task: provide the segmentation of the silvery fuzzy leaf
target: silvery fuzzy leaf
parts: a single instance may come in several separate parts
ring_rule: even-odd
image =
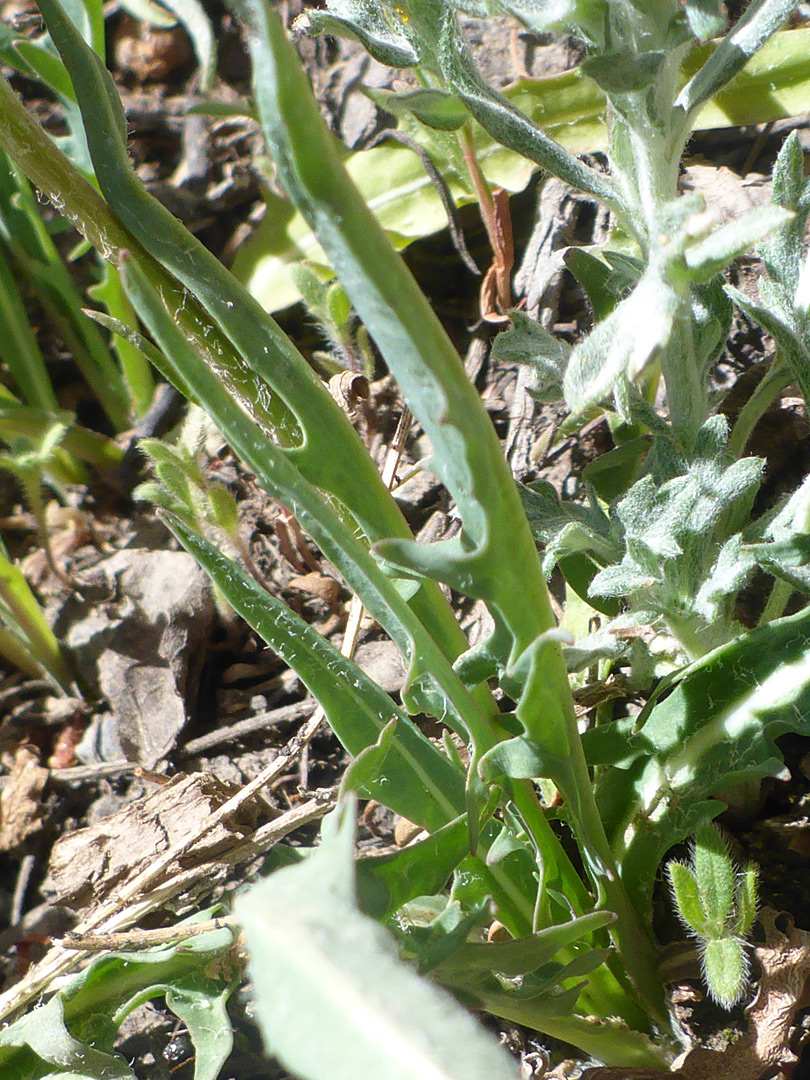
[[[349,37],[360,42],[375,59],[389,67],[404,68],[416,66],[422,59],[409,36],[400,30],[394,29],[383,12],[385,6],[370,0],[329,0],[327,11],[307,9],[305,18],[313,32]]]
[[[548,543],[569,523],[580,523],[592,533],[605,541],[611,536],[611,523],[594,499],[587,505],[570,501],[563,502],[552,485],[546,481],[537,480],[527,485],[519,485],[519,491],[527,517],[534,535],[541,543]]]
[[[795,212],[795,218],[780,229],[768,244],[762,246],[761,253],[769,274],[784,285],[790,296],[795,295],[804,247],[805,226],[810,206],[810,180],[804,178],[803,165],[804,155],[796,132],[792,132],[782,147],[773,171],[773,203]]]
[[[519,490],[525,511],[536,540],[546,543],[570,520],[570,516],[564,507],[555,488],[548,481],[535,481],[530,485],[519,485]]]
[[[722,0],[686,0],[685,6],[687,19],[689,26],[696,38],[701,41],[706,41],[723,33],[726,26],[726,19],[723,9]]]
[[[670,432],[669,426],[665,420],[638,390],[634,384],[625,378],[620,378],[613,389],[613,399],[617,413],[624,423],[633,425],[637,424],[647,428],[656,435],[663,436],[668,436]]]
[[[794,218],[793,212],[778,206],[772,205],[755,209],[739,218],[733,219],[702,238],[685,246],[684,257],[690,279],[694,281],[708,281],[724,270],[735,259],[775,231],[788,225]]]
[[[749,546],[749,551],[762,568],[776,577],[787,581],[794,589],[805,594],[810,592],[810,537],[798,535],[787,540],[775,541],[769,544],[757,544]]]
[[[696,498],[690,517],[684,526],[697,536],[708,536],[721,518],[725,518],[726,530],[736,531],[736,524],[732,524],[729,514],[733,513],[741,529],[759,488],[764,463],[762,459],[753,457],[743,458],[727,466],[725,460],[729,429],[727,420],[721,413],[706,421],[697,436],[694,451],[694,460],[688,470],[696,485]]]
[[[661,50],[638,53],[631,49],[617,49],[586,59],[582,65],[582,70],[591,78],[609,95],[625,94],[640,91],[652,85],[666,56]]]
[[[573,415],[579,415],[608,396],[619,379],[623,377],[633,380],[639,376],[661,348],[669,341],[675,316],[683,302],[675,291],[656,271],[648,270],[632,293],[617,306],[609,316],[596,325],[587,339],[573,349],[563,381],[566,402]]]
[[[538,383],[532,390],[534,394],[554,393],[557,400],[561,394],[563,373],[571,352],[571,345],[553,336],[536,321],[520,311],[514,310],[509,313],[512,324],[511,328],[498,335],[493,343],[492,356],[497,360],[529,364]]]
[[[794,306],[799,315],[806,318],[810,312],[810,248],[807,250],[804,261],[801,267],[794,297]]]
[[[740,534],[736,534],[723,545],[715,563],[697,594],[694,603],[695,610],[709,622],[716,618],[722,601],[734,594],[744,585],[755,563],[753,555],[747,550],[743,548]]]
[[[546,576],[550,575],[557,563],[568,556],[581,553],[592,556],[598,563],[603,564],[616,559],[618,555],[614,545],[590,529],[582,521],[569,521],[548,543],[543,556],[543,569]]]
[[[656,555],[663,558],[673,558],[681,553],[681,548],[676,538],[694,502],[695,494],[688,477],[678,477],[659,488],[652,476],[645,476],[633,486],[617,507],[617,515],[624,528],[626,539],[640,539]]]
[[[622,563],[607,567],[596,575],[591,583],[589,594],[601,597],[628,597],[639,590],[648,588],[657,583],[657,579],[645,571],[630,559],[624,559]]]
[[[608,6],[605,0],[494,0],[490,0],[491,6],[499,8],[505,13],[512,14],[532,30],[541,31],[552,29],[565,29],[578,30],[593,43],[602,43]]]
[[[806,207],[809,195],[810,183],[804,176],[804,154],[797,131],[793,131],[787,138],[778,155],[773,171],[773,179],[772,198],[774,203],[785,208],[795,211]]]
[[[612,205],[616,204],[619,198],[612,182],[594,168],[580,160],[553,139],[524,113],[486,83],[461,35],[452,10],[441,0],[412,0],[414,7],[418,5],[426,49],[435,50],[435,56],[448,88],[454,91],[485,130],[502,145],[520,154],[576,188]],[[590,0],[600,3],[604,0]]]
[[[810,477],[806,477],[802,484],[790,497],[770,523],[766,531],[766,536],[771,539],[778,540],[786,540],[799,533],[810,532]]]
[[[634,537],[627,537],[626,542],[627,552],[625,559],[637,566],[648,575],[651,581],[660,582],[664,580],[664,573],[660,554],[642,540]]]
[[[806,400],[810,400],[810,349],[792,311],[783,307],[787,301],[783,287],[768,279],[762,278],[759,286],[762,303],[756,304],[738,290],[726,285],[726,292],[743,311],[762,326],[773,338],[777,345],[780,360],[788,364]]]
[[[631,642],[627,639],[619,638],[605,628],[576,641],[573,645],[563,647],[563,654],[568,672],[573,673],[581,671],[604,659],[617,660],[626,653]]]
[[[808,477],[786,502],[765,528],[764,535],[770,542],[747,544],[747,550],[765,570],[791,583],[793,587],[804,593],[810,592],[810,512],[810,477]]]

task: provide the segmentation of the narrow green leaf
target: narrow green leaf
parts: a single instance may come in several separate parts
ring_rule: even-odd
[[[678,915],[692,932],[699,935],[706,932],[706,917],[701,900],[696,879],[692,870],[686,865],[676,861],[668,863],[667,870],[673,897]]]
[[[750,931],[757,916],[758,904],[758,869],[753,866],[748,866],[738,876],[735,893],[735,901],[736,919],[734,929],[735,936],[745,937]]]
[[[495,740],[485,713],[451,668],[446,656],[358,537],[325,498],[296,468],[299,458],[273,443],[245,410],[240,398],[228,392],[218,374],[205,365],[166,309],[167,293],[159,296],[134,262],[122,271],[129,292],[147,326],[160,343],[166,357],[154,357],[166,376],[205,403],[208,412],[229,442],[268,492],[289,508],[335,566],[396,643],[407,666],[408,681],[403,689],[403,698],[413,709],[430,708],[466,738],[486,749]],[[437,618],[429,625],[441,631],[445,628]],[[431,615],[430,596],[425,607]],[[177,306],[182,308],[182,297],[177,297]]]
[[[48,623],[23,574],[8,558],[4,548],[0,548],[0,599],[12,616],[14,634],[42,667],[66,693],[71,693],[73,677],[56,636]]]
[[[486,599],[498,625],[500,651],[510,642],[515,655],[555,623],[533,542],[495,432],[476,391],[465,375],[460,359],[423,294],[352,185],[326,129],[304,73],[278,19],[256,0],[238,0],[235,6],[249,24],[255,94],[265,132],[281,180],[289,196],[307,216],[331,260],[350,299],[401,386],[406,400],[432,442],[434,469],[456,501],[464,525],[461,540],[421,546],[395,539],[377,545],[380,556],[412,573],[434,577]],[[508,549],[514,557],[505,563],[498,553]],[[566,692],[560,659],[559,691]]]
[[[614,922],[615,914],[607,911],[594,911],[563,924],[549,927],[523,938],[497,943],[482,943],[470,942],[464,945],[440,965],[436,976],[443,981],[453,982],[480,974],[497,973],[510,979],[535,971],[552,960],[560,951]]]
[[[384,775],[378,778],[365,777],[365,786],[382,802],[413,821],[434,828],[464,812],[463,777],[444,756],[394,704],[388,695],[350,660],[228,558],[177,520],[170,518],[166,521],[183,546],[195,556],[231,605],[294,670],[323,707],[330,725],[347,750],[354,756],[376,742],[389,720],[397,719],[396,735],[386,757]]]
[[[59,407],[45,363],[30,326],[14,275],[1,246],[0,249],[0,359],[8,368],[15,380],[21,394],[29,405],[56,413]]]
[[[717,827],[712,824],[704,826],[696,834],[693,862],[698,891],[709,929],[714,934],[721,934],[732,913],[735,894],[736,875],[726,841]]]
[[[99,184],[117,215],[155,258],[205,306],[207,315],[194,316],[195,305],[165,282],[165,273],[156,297],[154,267],[148,267],[144,288],[151,291],[152,318],[174,296],[171,321],[180,322],[184,330],[172,340],[194,344],[261,426],[287,448],[296,469],[276,454],[275,473],[287,475],[286,494],[275,488],[282,501],[296,498],[297,475],[333,494],[352,514],[369,539],[411,536],[403,517],[351,423],[289,339],[229,272],[145,190],[127,161],[126,122],[111,77],[78,36],[56,0],[43,0],[42,10],[69,69],[74,72]],[[437,585],[424,582],[413,598],[413,606],[440,650],[453,659],[465,647],[464,636]],[[334,149],[304,79],[305,92],[296,97],[294,112],[307,100],[316,114],[318,136],[329,144],[325,160],[331,160]],[[331,550],[343,570],[345,546],[320,541],[323,551]],[[394,631],[393,635],[413,665],[413,680],[419,677],[412,651]],[[255,431],[244,442],[241,453],[256,457]],[[303,79],[296,53],[286,59],[297,80]],[[484,412],[480,410],[492,444],[499,445]],[[208,384],[212,398],[223,389],[209,379]],[[180,373],[174,374],[184,393],[188,388]],[[143,275],[140,258],[128,260]],[[376,606],[373,596],[365,602],[370,611]],[[439,662],[431,667],[433,673],[446,666]],[[457,679],[454,688],[464,694]]]
[[[681,92],[676,102],[676,107],[682,108],[687,114],[692,113],[720,89],[729,83],[776,30],[783,24],[796,8],[798,0],[753,0],[746,11],[699,71],[694,75]]]

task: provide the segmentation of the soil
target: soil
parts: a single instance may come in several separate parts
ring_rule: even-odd
[[[68,507],[50,507],[53,548],[63,576],[51,572],[19,491],[0,474],[0,524],[5,541],[31,581],[78,668],[85,700],[56,698],[48,685],[7,669],[0,673],[0,750],[3,766],[0,829],[0,959],[7,988],[77,920],[93,870],[53,848],[80,828],[101,826],[125,807],[142,807],[172,776],[213,777],[223,788],[203,795],[214,802],[253,779],[281,753],[315,709],[297,678],[245,625],[221,610],[204,576],[176,545],[153,513],[130,498],[135,476],[126,477],[123,493],[99,481],[69,491]],[[107,8],[108,55],[128,116],[131,155],[143,182],[226,264],[262,215],[261,140],[251,120],[187,115],[198,94],[194,53],[183,30],[150,31],[114,3]],[[604,421],[546,448],[562,416],[528,399],[524,370],[490,360],[489,346],[499,327],[479,321],[478,281],[463,267],[447,232],[412,243],[404,256],[461,350],[501,437],[517,480],[548,479],[566,496],[576,496],[582,468],[612,444]],[[262,579],[306,619],[340,646],[351,597],[323,558],[212,434],[205,444],[209,473],[228,486],[238,502],[242,535]],[[762,866],[762,903],[791,914],[799,927],[810,929],[810,742],[784,738],[785,776],[769,783],[725,823],[744,854]],[[705,132],[692,138],[684,181],[733,214],[753,188],[767,195],[766,178],[786,133],[795,128],[810,146],[810,116],[761,128]],[[359,91],[360,84],[390,87],[401,80],[349,42],[298,37],[298,46],[331,127],[353,148],[365,147],[389,121]],[[588,305],[567,272],[550,291],[537,282],[537,206],[542,182],[537,178],[510,202],[516,247],[515,295],[572,341],[589,328]],[[469,19],[467,31],[485,75],[499,87],[522,75],[541,75],[571,67],[580,57],[573,41],[528,36],[504,18],[487,28]],[[190,1076],[194,1050],[181,1024],[156,1001],[129,1016],[117,1044],[140,1080]],[[789,388],[759,427],[751,450],[768,458],[763,506],[796,487],[810,469],[807,411],[798,394]],[[334,738],[324,727],[263,793],[247,831],[336,784],[347,759]],[[61,342],[30,297],[30,311],[62,401],[87,425],[103,428],[103,419]],[[206,10],[216,29],[220,58],[214,95],[224,102],[249,95],[248,63],[237,26],[216,0],[207,0]],[[424,473],[403,486],[398,496],[411,526],[425,540],[455,528],[446,496],[438,483]],[[730,407],[770,343],[756,326],[739,316],[717,375]],[[222,1080],[286,1075],[265,1059],[243,995],[230,1002],[237,1040]],[[391,380],[379,369],[358,420],[378,457],[391,440],[402,406]],[[529,1078],[569,1058],[574,1076],[577,1052],[524,1030],[495,1024]],[[362,623],[357,659],[394,695],[403,677],[395,652],[374,625]],[[598,214],[559,191],[551,222],[560,240],[587,243],[601,226]],[[326,347],[300,305],[281,314],[278,320],[309,356]],[[708,1046],[729,1018],[697,1002],[698,991],[680,1011]],[[59,110],[35,82],[14,75],[13,83],[46,128],[59,130]],[[466,209],[460,222],[474,260],[485,268],[491,255],[477,210]],[[362,848],[393,842],[393,821],[367,809],[359,825]],[[262,864],[256,853],[234,876],[212,875],[206,899],[225,898]],[[6,21],[37,30],[37,13],[27,0],[4,0],[0,12]],[[681,937],[661,892],[658,928],[664,941]],[[411,426],[404,463],[420,459],[420,430]],[[177,403],[172,401],[153,427],[159,434],[175,424]],[[317,834],[317,820],[287,838],[294,844],[309,844]],[[299,0],[280,0],[289,25],[301,13]],[[144,845],[147,860],[157,840],[128,833],[127,844]],[[741,278],[757,276],[751,259],[735,271]],[[478,612],[460,608],[461,617],[472,624]],[[802,1062],[793,1073],[795,1080],[810,1073]]]

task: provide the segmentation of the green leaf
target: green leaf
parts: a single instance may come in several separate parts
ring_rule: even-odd
[[[435,894],[445,887],[456,868],[469,854],[469,830],[465,816],[448,823],[425,837],[392,854],[359,859],[356,866],[358,903],[363,913],[385,923],[392,915],[415,897]]]
[[[379,778],[383,765],[391,747],[398,719],[392,718],[381,730],[375,742],[366,747],[356,755],[341,777],[340,796],[346,795],[349,791],[362,795],[363,789],[370,785]]]
[[[323,843],[305,863],[279,871],[241,895],[235,903],[235,913],[243,925],[250,955],[249,968],[254,985],[256,1014],[268,1050],[303,1080],[424,1080],[425,1076],[463,1080],[516,1080],[518,1070],[507,1054],[447,995],[398,961],[393,941],[379,925],[358,912],[355,901],[352,861],[354,804],[350,803],[325,825]]]
[[[233,988],[231,954],[234,937],[228,928],[199,935],[177,944],[141,952],[109,953],[97,957],[83,972],[69,980],[46,1005],[36,1008],[0,1032],[0,1067],[19,1066],[22,1051],[37,1055],[40,1061],[59,1068],[46,1071],[48,1076],[95,1080],[102,1076],[117,1080],[135,1080],[124,1060],[111,1051],[118,1029],[129,1012],[143,1001],[163,995],[168,1005],[187,1025],[195,1047],[195,1080],[215,1080],[232,1046],[231,1024],[224,1005]],[[41,1076],[41,1070],[14,1072],[22,1076]],[[210,911],[193,916],[190,923],[210,916]]]
[[[304,211],[329,254],[344,288],[402,388],[404,397],[432,443],[432,467],[454,498],[463,522],[459,538],[427,546],[396,539],[379,541],[374,549],[383,559],[410,574],[438,579],[465,593],[485,598],[497,627],[487,647],[502,666],[555,622],[528,526],[496,434],[477,393],[465,375],[462,362],[427,301],[351,183],[329,137],[299,61],[280,24],[257,0],[239,0],[237,7],[250,25],[256,100],[280,178],[290,198]],[[562,695],[567,693],[561,657],[556,682]],[[508,549],[514,556],[505,564],[499,553]]]
[[[709,571],[695,598],[694,607],[709,622],[717,617],[721,605],[728,597],[734,597],[750,576],[757,558],[755,548],[749,545],[743,548],[741,534],[736,534],[723,545],[714,564]]]
[[[68,1077],[72,1080],[95,1080],[102,1076],[111,1080],[135,1080],[135,1076],[122,1057],[101,1051],[71,1035],[65,1023],[63,999],[57,995],[46,1004],[28,1012],[20,1019],[0,1031],[0,1065],[9,1076],[32,1077],[41,1076]]]
[[[585,60],[582,66],[585,73],[595,81],[609,96],[636,92],[650,86],[655,79],[666,56],[662,51],[638,52],[629,49],[615,49]]]
[[[466,943],[439,966],[435,974],[442,981],[457,985],[478,974],[497,973],[509,979],[533,972],[550,961],[562,950],[614,922],[616,917],[612,912],[594,911],[563,924],[552,926],[522,938],[496,943]]]
[[[717,649],[692,666],[669,695],[643,716],[631,744],[641,752],[629,770],[606,769],[599,775],[597,795],[607,831],[638,911],[650,911],[652,890],[660,862],[669,848],[693,834],[723,807],[710,796],[740,784],[780,773],[784,761],[773,739],[786,731],[810,734],[810,609],[757,629]]]
[[[304,481],[307,473],[351,509],[370,537],[411,535],[371,459],[342,411],[276,324],[242,290],[221,264],[145,191],[133,173],[126,155],[126,124],[112,81],[78,38],[55,0],[42,0],[52,29],[76,77],[100,183],[118,214],[165,266],[207,306],[207,317],[141,254],[134,258],[119,251],[119,258],[129,267],[128,290],[139,292],[141,309],[151,326],[160,325],[163,339],[172,341],[168,353],[183,354],[183,363],[163,362],[175,384],[188,393],[190,379],[178,367],[193,366],[196,380],[206,382],[205,402],[228,411],[230,430],[239,429],[241,452],[246,461],[265,458],[256,470],[270,490],[311,522],[311,531],[325,553],[329,551],[350,584],[355,576],[344,560],[348,550],[354,550],[377,579],[373,592],[394,602],[395,591],[332,508]],[[412,603],[422,614],[442,648],[455,657],[462,647],[463,636],[436,586],[422,585]],[[241,408],[248,408],[259,429],[272,432],[296,459],[294,468],[278,447],[260,445]],[[414,685],[421,676],[410,646],[384,615],[377,615],[410,659]],[[444,667],[446,678],[460,695],[470,697],[438,655],[430,666],[432,675]],[[326,516],[343,537],[336,546],[327,540],[320,527]],[[436,643],[413,618],[411,627],[430,652]],[[484,720],[470,700],[470,723]],[[372,612],[377,606],[375,597],[366,594],[366,605]],[[201,356],[218,372],[213,380]],[[285,477],[280,489],[269,476]],[[309,509],[300,503],[306,489]],[[226,386],[235,398],[221,397]],[[298,417],[307,429],[304,439]]]
[[[213,518],[216,524],[230,536],[236,535],[238,527],[238,510],[234,495],[223,485],[219,483],[213,483],[208,487],[206,492]]]
[[[748,966],[743,943],[733,937],[707,941],[701,951],[701,958],[704,975],[711,997],[726,1009],[732,1008],[743,997]]]
[[[166,1006],[185,1024],[194,1047],[194,1080],[217,1080],[233,1047],[233,1033],[226,1005],[233,988],[226,986],[218,994],[212,991],[211,980],[202,972],[167,985],[165,989]]]
[[[792,211],[772,205],[756,209],[716,229],[707,236],[685,246],[684,255],[690,278],[695,281],[709,281],[722,271],[737,257],[781,227],[791,222],[793,217]]]
[[[763,302],[758,304],[750,300],[744,293],[729,285],[725,287],[726,292],[739,308],[762,326],[774,339],[777,346],[779,359],[788,365],[806,400],[810,400],[810,349],[802,336],[790,307],[790,299],[775,283],[763,278],[760,282],[760,295]]]
[[[686,0],[685,8],[689,28],[698,40],[705,41],[722,33],[726,26],[726,17],[724,12],[722,0]]]
[[[306,14],[308,22],[314,32],[343,36],[359,41],[374,58],[389,67],[400,68],[412,67],[419,62],[420,57],[408,35],[392,25],[383,12],[381,5],[370,3],[366,0],[333,0],[328,11],[308,10]]]
[[[516,779],[531,779],[551,776],[555,771],[555,763],[548,760],[541,747],[532,740],[520,736],[499,743],[483,757],[479,763],[479,770],[483,779],[488,782],[493,782],[504,776]]]
[[[706,932],[706,919],[696,879],[692,870],[685,864],[674,861],[668,864],[667,870],[674,902],[676,906],[677,913],[690,930],[699,935]]]
[[[624,377],[631,381],[641,375],[656,355],[669,341],[674,321],[682,303],[672,288],[656,270],[647,270],[632,293],[619,303],[609,315],[596,325],[590,335],[572,351],[564,377],[563,386],[566,403],[574,416],[580,416],[593,406],[598,405],[608,396],[617,382]]]
[[[633,257],[614,252],[602,252],[599,257],[583,248],[571,247],[564,254],[564,263],[584,288],[592,305],[596,322],[605,319],[616,306],[638,283],[642,269],[642,263]]]
[[[696,833],[693,862],[697,885],[709,932],[715,935],[722,934],[734,906],[736,874],[726,841],[715,825],[706,825]]]
[[[445,91],[429,88],[425,88],[405,93],[397,93],[381,90],[367,91],[368,95],[379,107],[395,116],[399,116],[411,114],[427,126],[442,131],[455,131],[467,121],[469,115],[466,108],[456,96]]]
[[[513,327],[495,337],[492,350],[492,357],[499,361],[524,363],[531,366],[537,383],[532,388],[532,395],[543,401],[557,400],[561,397],[562,378],[571,350],[567,343],[549,333],[536,320],[517,310],[508,313]]]
[[[748,866],[739,874],[735,894],[736,921],[733,929],[735,934],[741,937],[746,936],[752,928],[757,915],[758,905],[758,870],[752,866]]]
[[[194,555],[229,602],[270,646],[293,668],[324,709],[329,724],[348,751],[354,756],[375,743],[390,720],[397,719],[396,737],[387,752],[384,777],[364,777],[365,786],[378,799],[412,821],[434,828],[457,816],[464,811],[464,777],[392,702],[389,696],[356,665],[222,553],[187,528],[180,520],[169,518],[167,523],[184,547]]]

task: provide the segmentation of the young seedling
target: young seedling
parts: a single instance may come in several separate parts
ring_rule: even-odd
[[[712,823],[698,830],[689,863],[673,861],[668,864],[667,872],[673,898],[680,918],[688,930],[698,941],[704,978],[712,998],[724,1008],[730,1009],[742,999],[747,984],[748,962],[746,939],[756,918],[758,870],[752,864],[740,871],[735,865],[722,832]]]

